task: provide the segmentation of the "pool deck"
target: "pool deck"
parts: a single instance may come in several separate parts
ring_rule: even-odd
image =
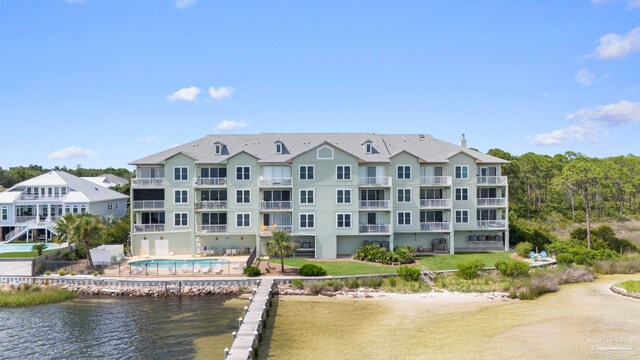
[[[172,256],[135,256],[118,265],[108,266],[104,271],[104,276],[133,277],[177,277],[181,276],[198,277],[212,277],[243,276],[243,267],[249,257],[247,255],[229,256],[194,257],[189,255],[174,255]],[[177,264],[175,268],[170,268],[152,267],[146,268],[129,265],[138,261],[147,261],[150,260],[166,260],[179,262],[185,260],[195,260],[203,266],[194,266],[190,267]],[[229,262],[226,264],[222,264],[220,268],[223,272],[219,274],[214,273],[215,267],[214,262],[207,267],[206,260],[216,261],[223,260]]]

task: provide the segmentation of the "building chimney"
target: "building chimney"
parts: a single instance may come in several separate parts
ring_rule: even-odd
[[[460,142],[460,146],[466,148],[467,146],[467,142],[465,136],[465,134],[462,134],[461,137]]]

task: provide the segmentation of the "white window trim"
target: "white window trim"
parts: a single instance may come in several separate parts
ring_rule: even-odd
[[[365,148],[365,153],[368,154],[372,154],[373,152],[373,147],[371,142],[367,142],[364,144]]]
[[[350,212],[339,212],[337,213],[336,214],[336,229],[352,229],[353,225],[353,214]],[[351,226],[347,227],[339,227],[338,224],[338,216],[341,215],[349,215],[350,219],[350,222]]]
[[[189,181],[189,167],[187,166],[174,166],[173,169],[173,180],[176,181]],[[177,168],[181,169],[186,168],[187,170],[187,179],[185,180],[179,179],[175,179],[175,171]],[[180,176],[182,175],[182,171],[180,171]]]
[[[316,158],[319,160],[333,160],[334,158],[334,149],[326,145],[324,145],[317,149],[316,154]],[[320,155],[320,151],[325,148],[331,150],[331,157],[321,157]]]
[[[190,203],[189,200],[189,190],[187,189],[174,189],[173,196],[173,204],[176,205],[187,205]],[[187,193],[187,197],[186,195],[187,201],[185,202],[176,202],[176,192],[179,192],[177,191],[183,192],[181,191],[186,191]]]
[[[8,221],[9,217],[9,214],[8,205],[4,205],[0,207],[0,221]],[[6,212],[6,219],[3,219],[3,212]]]
[[[283,152],[283,143],[279,142],[277,142],[275,143],[276,149],[276,154],[282,154]]]
[[[454,201],[459,201],[457,202],[465,201],[469,201],[470,197],[469,192],[469,187],[455,187],[454,190]],[[467,197],[466,199],[457,200],[456,197],[456,193],[457,189],[462,189],[462,190],[466,189]],[[464,192],[464,191],[461,192],[461,198]]]
[[[214,148],[215,154],[216,155],[221,155],[223,150],[223,145],[218,143],[214,145],[215,149]]]
[[[340,165],[336,165],[336,180],[339,181],[351,181],[353,178],[352,166],[349,164],[338,164]],[[349,168],[349,179],[339,179],[338,176],[338,167],[343,167],[343,177],[344,175],[344,168],[347,167]]]
[[[238,228],[250,228],[251,226],[251,213],[247,212],[236,212],[235,215],[235,227]],[[247,226],[239,226],[238,223],[238,215],[242,215],[243,221],[244,224],[244,215],[248,215],[249,221],[249,225]]]
[[[396,202],[399,203],[410,203],[413,201],[413,197],[412,190],[411,188],[397,188],[396,191]],[[398,192],[402,190],[404,193],[404,190],[409,190],[409,195],[410,199],[411,200],[407,201],[406,200],[400,201],[400,197],[398,196]],[[406,196],[404,196],[402,197],[406,198]],[[405,194],[404,194],[402,195],[407,195]]]
[[[352,204],[353,198],[353,194],[352,189],[348,188],[337,188],[336,191],[335,203],[338,205],[347,205]],[[344,197],[344,191],[350,191],[349,202],[341,202],[343,203],[338,202],[338,191],[343,191],[343,199]]]
[[[454,213],[454,223],[459,224],[468,224],[469,222],[470,213],[468,209],[456,209]],[[462,221],[460,222],[457,221],[457,212],[467,212],[467,221],[465,222]],[[463,218],[462,214],[460,215],[461,219]]]
[[[299,205],[304,206],[315,205],[316,196],[315,189],[316,188],[307,188],[303,189],[299,189],[299,196],[298,201]],[[303,197],[302,195],[302,191],[312,191],[313,193],[313,202],[309,203],[304,203],[301,201]]]
[[[182,227],[180,228],[188,227],[189,225],[189,221],[188,212],[174,212],[174,216],[173,223],[174,227]],[[182,215],[186,215],[186,225],[176,225],[176,215],[180,215],[180,224],[182,221]]]
[[[241,188],[237,188],[235,191],[235,203],[239,205],[248,205],[252,203],[252,198],[251,189]],[[249,202],[240,202],[236,201],[238,200],[237,196],[238,191],[243,191],[242,196],[244,199],[244,193],[245,191],[249,191]]]
[[[309,229],[315,229],[316,220],[315,219],[315,213],[300,213],[299,216],[299,228],[308,230]],[[303,215],[307,216],[307,225],[308,223],[308,216],[310,215],[314,216],[313,217],[313,222],[314,226],[312,227],[303,227],[302,224],[302,215]]]
[[[454,168],[454,179],[469,179],[469,166],[467,165],[455,165]],[[466,171],[467,176],[466,177],[462,177],[458,178],[456,176],[456,170],[459,166],[460,168],[464,168],[468,169]],[[463,171],[460,172],[463,173]]]
[[[247,165],[237,165],[239,166],[235,166],[235,170],[234,179],[237,181],[250,181],[252,177],[251,170],[251,166]],[[238,179],[237,176],[237,169],[239,168],[243,168],[242,175],[243,173],[243,177],[242,179]],[[245,168],[248,167],[249,169],[249,179],[244,179],[244,168]]]
[[[298,174],[298,179],[301,181],[315,181],[316,177],[315,165],[299,165]],[[301,168],[304,167],[309,167],[313,168],[313,179],[302,179],[301,176]],[[308,176],[308,170],[307,172],[307,178]]]
[[[413,170],[411,165],[410,164],[402,165],[404,164],[400,164],[396,166],[396,178],[399,180],[411,180],[413,176]],[[404,169],[405,167],[409,167],[409,178],[399,178],[398,175],[398,170],[401,166],[403,169],[403,177],[404,175]]]
[[[406,211],[398,211],[397,214],[396,218],[396,222],[398,226],[410,226],[412,225],[413,217],[412,211],[408,211],[404,210]],[[408,212],[409,216],[409,223],[400,224],[400,220],[399,215],[400,213],[407,214]]]

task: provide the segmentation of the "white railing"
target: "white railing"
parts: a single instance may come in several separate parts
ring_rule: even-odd
[[[478,176],[477,179],[477,184],[484,185],[507,185],[507,177],[505,176]]]
[[[5,242],[10,242],[14,240],[31,229],[38,229],[45,228],[57,235],[59,233],[54,229],[55,223],[53,220],[57,219],[57,217],[48,217],[42,220],[32,219],[15,228],[14,230],[8,233],[5,237]]]
[[[197,177],[195,181],[195,185],[198,186],[226,186],[227,182],[227,179],[223,177],[209,178],[205,178]]]
[[[292,208],[292,202],[290,201],[262,201],[260,205],[261,209],[264,210],[291,210]]]
[[[263,187],[270,186],[284,186],[288,187],[292,186],[292,177],[278,177],[260,176],[259,179],[259,185]]]
[[[227,209],[227,201],[196,201],[195,206],[196,210],[210,210],[223,209]]]
[[[420,206],[424,208],[450,208],[451,206],[451,200],[449,199],[420,199]]]
[[[134,224],[134,232],[163,232],[165,227],[165,224]]]
[[[31,226],[36,223],[35,219],[30,221],[20,226],[15,227],[15,229],[7,234],[5,237],[5,242],[10,242],[14,240],[28,230],[30,226]]]
[[[283,231],[288,234],[292,233],[293,226],[291,225],[281,225],[277,224],[279,225],[261,225],[260,228],[260,234],[263,235],[270,235],[274,232],[279,231]]]
[[[362,209],[389,209],[390,207],[390,201],[388,200],[360,200],[359,203],[359,208]]]
[[[163,209],[164,207],[164,201],[162,200],[146,200],[144,201],[133,201],[133,209],[136,210],[159,209]]]
[[[131,179],[132,183],[132,187],[163,187],[165,183],[164,178],[133,178]]]
[[[450,222],[423,222],[421,223],[420,224],[421,230],[426,231],[448,231],[450,228]]]
[[[374,225],[366,224],[360,224],[359,227],[359,233],[388,233],[390,230],[390,225],[388,224],[378,224]]]
[[[506,198],[477,198],[477,206],[499,207],[502,207],[506,206]]]
[[[506,226],[506,220],[478,220],[477,223],[477,227],[486,229],[491,228],[505,228]]]
[[[220,224],[216,225],[198,225],[196,231],[202,233],[225,233],[227,230],[227,225],[225,224]]]
[[[451,185],[452,181],[452,177],[450,176],[421,176],[420,179],[420,185],[431,185],[440,186]]]
[[[390,186],[391,184],[391,177],[360,177],[359,180],[359,185],[364,186]]]
[[[15,222],[18,223],[23,223],[27,222],[34,221],[37,219],[37,216],[16,216],[15,218]]]

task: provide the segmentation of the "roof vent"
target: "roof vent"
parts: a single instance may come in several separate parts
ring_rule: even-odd
[[[425,135],[421,134],[419,134],[419,141],[424,141],[426,137]]]
[[[460,141],[460,146],[466,148],[467,146],[467,141],[464,133],[463,135],[462,133]]]

